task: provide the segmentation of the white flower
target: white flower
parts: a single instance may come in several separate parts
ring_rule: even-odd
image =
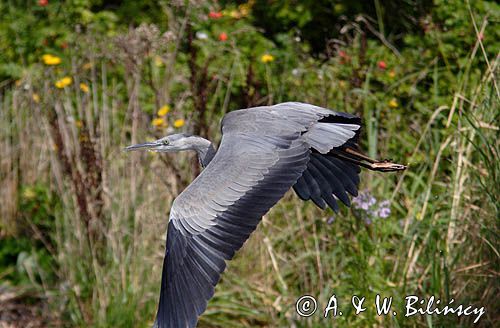
[[[201,40],[204,40],[208,38],[208,34],[204,32],[200,31],[197,31],[196,33],[196,37]]]

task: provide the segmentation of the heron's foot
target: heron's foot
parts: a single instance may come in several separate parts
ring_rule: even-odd
[[[372,170],[385,172],[398,171],[404,170],[408,167],[406,166],[401,164],[393,163],[387,160],[383,160],[383,161],[372,163],[371,164],[369,168]]]

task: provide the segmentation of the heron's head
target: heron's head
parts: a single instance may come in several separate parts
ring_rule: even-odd
[[[186,150],[197,150],[205,144],[208,140],[202,138],[197,136],[190,135],[190,134],[181,133],[179,134],[173,134],[154,141],[129,146],[125,148],[126,151],[141,150],[148,150],[158,152],[176,152]]]

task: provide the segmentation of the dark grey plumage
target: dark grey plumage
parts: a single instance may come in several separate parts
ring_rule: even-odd
[[[273,106],[259,107],[235,111],[226,114],[222,122],[222,139],[218,151],[210,150],[210,156],[205,156],[212,145],[195,136],[189,143],[179,143],[178,139],[167,137],[156,142],[156,147],[149,144],[132,146],[127,149],[156,148],[159,152],[192,149],[197,151],[206,169],[173,201],[168,225],[166,255],[164,259],[160,297],[155,327],[162,328],[195,327],[199,316],[204,312],[225,267],[225,261],[231,259],[255,229],[264,214],[292,187],[301,199],[310,200],[323,209],[328,205],[334,210],[338,210],[337,199],[350,206],[348,194],[357,195],[359,166],[333,156],[330,151],[348,145],[355,148],[359,134],[360,119],[352,115],[336,112],[308,104],[288,102]]]

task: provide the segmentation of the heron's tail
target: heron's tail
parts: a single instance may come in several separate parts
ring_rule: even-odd
[[[333,148],[329,153],[343,160],[345,160],[374,171],[388,172],[406,170],[407,166],[401,164],[393,163],[389,160],[384,160],[380,161],[372,159],[363,154],[357,150],[353,148],[349,147],[344,147],[342,148]]]

